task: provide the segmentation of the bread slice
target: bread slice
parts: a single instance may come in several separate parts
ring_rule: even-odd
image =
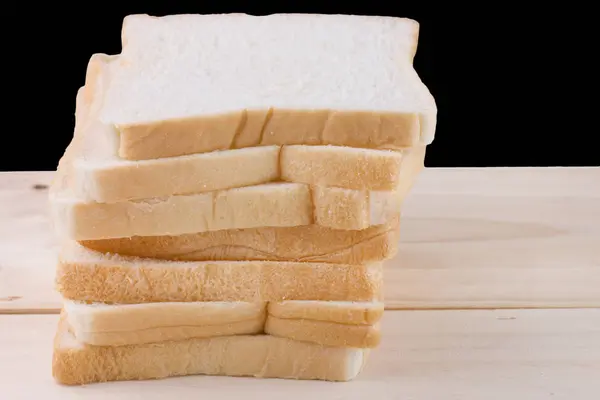
[[[106,203],[166,196],[208,192],[258,184],[281,180],[291,182],[323,186],[333,186],[349,189],[383,191],[394,190],[406,180],[412,180],[422,167],[425,154],[425,145],[391,151],[333,146],[311,146],[301,145],[281,146],[273,145],[157,159],[137,161],[122,160],[117,156],[115,138],[103,132],[95,116],[98,110],[100,84],[89,81],[78,91],[76,105],[76,123],[74,137],[59,164],[56,190],[80,201]],[[101,81],[112,57],[97,55],[90,63],[90,68]],[[175,141],[171,140],[162,147],[170,148]]]
[[[91,302],[122,303],[213,301],[245,301],[250,302],[298,300],[351,301],[371,301],[382,298],[382,263],[357,265],[300,262],[234,261],[201,262],[171,261],[106,254],[88,249],[74,242],[67,242],[60,253],[56,277],[57,290],[67,299]]]
[[[93,82],[103,93],[97,107],[97,118],[103,129],[103,134],[114,140],[120,157],[131,160],[153,159],[220,150],[276,144],[327,144],[376,149],[395,149],[430,143],[434,139],[436,108],[433,98],[415,71],[412,64],[417,45],[419,26],[414,20],[390,17],[339,15],[281,14],[261,16],[227,14],[223,15],[175,15],[156,18],[146,15],[132,15],[125,18],[122,31],[123,53],[112,57],[106,78],[96,83],[98,70],[93,67],[88,69],[87,82]]]
[[[267,314],[267,302],[176,302],[125,304],[86,303],[66,300],[64,306],[70,330],[79,342],[93,345],[110,346],[151,343],[194,338],[266,333],[282,337],[331,346],[370,348],[379,345],[380,333],[378,323],[383,311],[383,302],[359,302],[291,301],[272,303],[282,317]],[[360,313],[373,316],[371,323],[364,323]],[[346,317],[341,322],[339,316]]]
[[[287,227],[304,226],[313,224],[334,229],[361,230],[375,225],[392,224],[397,221],[401,206],[407,191],[379,192],[369,192],[335,188],[312,187],[302,184],[280,183],[259,185],[201,194],[175,196],[114,203],[84,203],[72,198],[56,197],[52,199],[52,218],[55,230],[59,237],[76,240],[92,240],[124,238],[135,236],[170,236],[223,230],[268,227]]]
[[[343,381],[352,380],[359,374],[365,365],[369,350],[364,349],[322,346],[268,335],[246,335],[191,339],[150,344],[110,347],[86,345],[78,342],[70,332],[65,317],[61,316],[54,343],[52,374],[57,382],[68,385],[78,385],[111,381],[141,380],[200,374],[208,375],[245,376],[261,378],[277,378]]]
[[[81,245],[99,252],[141,257],[180,261],[236,261],[241,260],[322,262],[344,264],[361,264],[390,259],[397,254],[400,233],[399,224],[396,222],[383,225],[377,225],[361,230],[337,230],[314,224],[294,227],[270,227],[224,230],[172,236],[138,236],[123,238],[79,241]]]
[[[152,303],[117,305],[109,305],[101,303],[88,304],[66,300],[63,305],[71,332],[79,342],[103,346],[115,346],[131,344],[139,344],[205,337],[226,336],[244,334],[257,334],[263,332],[266,316],[266,303],[232,302],[202,302]]]

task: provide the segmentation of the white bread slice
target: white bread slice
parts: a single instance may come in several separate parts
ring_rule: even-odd
[[[233,261],[198,262],[171,261],[106,254],[87,249],[75,242],[66,242],[60,253],[56,276],[56,287],[65,299],[91,302],[121,303],[125,304],[153,302],[230,301],[244,301],[253,302],[295,300],[352,301],[371,301],[382,298],[382,262],[358,265],[301,262]]]
[[[294,227],[314,224],[334,229],[361,230],[375,225],[392,224],[397,220],[406,192],[398,190],[391,192],[369,192],[335,188],[311,187],[305,184],[273,183],[200,194],[175,196],[114,203],[84,203],[72,198],[52,197],[51,209],[54,228],[59,237],[78,241],[121,238],[136,236],[151,236],[178,235],[222,230],[267,227]]]
[[[257,334],[263,332],[266,316],[266,303],[234,302],[172,302],[117,305],[109,305],[101,303],[88,304],[69,300],[65,300],[63,305],[72,334],[81,342],[93,345],[113,346],[150,343],[193,338],[223,336],[243,334]]]
[[[175,15],[157,18],[146,15],[132,15],[125,18],[122,31],[123,53],[111,57],[106,77],[97,84],[97,70],[89,67],[86,81],[94,83],[103,94],[98,102],[96,114],[104,135],[113,136],[120,157],[132,160],[152,159],[236,148],[275,144],[328,144],[377,149],[395,149],[431,143],[435,132],[436,106],[433,98],[414,70],[412,63],[417,47],[419,24],[413,20],[390,17],[339,15],[281,14],[262,16],[226,14],[222,15]]]
[[[383,302],[373,302],[288,301],[276,304],[276,308],[284,318],[267,314],[267,304],[263,302],[256,303],[240,302],[173,302],[130,304],[83,303],[65,299],[64,307],[71,332],[79,342],[93,345],[108,346],[117,346],[131,344],[139,344],[204,337],[226,336],[241,334],[254,334],[266,332],[277,336],[331,346],[366,348],[376,347],[379,343],[380,333],[378,322],[383,312]],[[362,323],[361,310],[365,315],[369,313],[374,317],[370,324]],[[347,317],[342,321],[338,321],[340,316]]]
[[[89,75],[98,76],[96,80],[88,79],[85,86],[78,91],[76,105],[76,123],[73,141],[68,147],[63,158],[69,158],[69,166],[64,165],[67,161],[59,163],[59,169],[69,169],[68,178],[59,180],[60,191],[70,190],[72,196],[81,200],[105,203],[181,194],[202,193],[217,190],[260,184],[278,180],[362,190],[394,190],[406,177],[402,177],[404,169],[412,170],[424,162],[425,145],[391,151],[333,146],[264,146],[134,162],[120,159],[116,153],[116,138],[106,133],[95,117],[101,100],[100,88],[107,69],[114,57],[95,55],[90,62]],[[173,141],[169,141],[161,148],[171,148]]]
[[[149,161],[133,162],[129,161],[109,162],[104,164],[92,163],[90,157],[76,158],[72,172],[71,189],[60,187],[62,191],[69,190],[72,196],[82,201],[106,203],[175,195],[201,193],[278,181],[363,190],[386,191],[395,190],[406,179],[412,179],[419,173],[424,160],[425,147],[417,147],[398,152],[358,149],[330,146],[265,146]]]
[[[80,241],[83,246],[104,253],[114,253],[122,255],[182,261],[227,261],[248,260],[322,262],[348,264],[361,264],[390,259],[397,254],[400,233],[399,222],[374,226],[361,230],[337,230],[313,224],[294,227],[268,227],[214,231],[173,236],[137,236],[124,238]]]
[[[369,192],[346,189],[313,187],[303,184],[275,183],[226,190],[202,194],[173,196],[115,203],[82,203],[73,198],[53,197],[52,202],[52,213],[55,230],[60,237],[76,240],[92,240],[144,236],[178,235],[211,231],[265,227],[291,227],[315,224],[335,229],[357,230],[393,222],[397,217],[406,194],[400,191],[386,192]]]
[[[112,347],[86,345],[78,342],[70,332],[63,314],[58,327],[54,343],[52,370],[53,378],[63,385],[77,385],[113,381],[157,379],[176,376],[199,375],[250,376],[260,378],[277,378],[346,381],[354,379],[364,367],[369,351],[365,349],[330,347],[266,335],[246,335],[191,339],[151,344],[131,345]]]

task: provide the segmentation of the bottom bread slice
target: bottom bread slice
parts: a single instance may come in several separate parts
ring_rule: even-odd
[[[354,379],[364,367],[369,350],[363,349],[323,346],[267,335],[247,335],[192,339],[164,342],[156,344],[127,345],[114,347],[92,346],[78,342],[70,332],[63,313],[58,327],[54,345],[52,373],[57,382],[68,385],[76,385],[112,381],[157,379],[177,376],[198,375],[247,376],[251,377],[338,381],[348,381]]]

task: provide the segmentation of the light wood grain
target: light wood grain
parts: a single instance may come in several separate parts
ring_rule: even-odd
[[[388,309],[423,308],[600,307],[600,168],[495,168],[491,169],[426,169],[419,178],[404,206],[400,250],[397,257],[386,264],[386,305]],[[52,173],[12,173],[0,174],[0,313],[26,313],[59,312],[60,298],[53,290],[56,247],[47,213],[47,191],[32,188],[36,184],[49,184]]]
[[[48,194],[47,187],[50,183],[53,174],[49,172],[27,173],[0,173],[0,313],[13,312],[55,312],[60,306],[60,297],[54,290],[54,276],[58,246],[53,234],[49,214]]]
[[[216,398],[220,400],[245,398],[276,399],[390,399],[499,400],[516,399],[539,400],[543,399],[566,400],[593,399],[600,391],[600,339],[600,310],[526,310],[386,311],[383,322],[383,344],[374,350],[364,371],[356,380],[348,383],[306,382],[199,376],[152,381],[97,384],[83,387],[62,387],[53,382],[50,371],[52,343],[58,316],[14,315],[0,316],[1,330],[2,356],[0,360],[0,393],[7,399],[68,399],[75,398],[98,399],[177,399]]]

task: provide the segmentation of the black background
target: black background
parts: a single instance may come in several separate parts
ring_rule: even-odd
[[[66,3],[48,10],[21,4],[4,15],[4,52],[8,71],[4,85],[4,98],[10,105],[4,107],[4,150],[0,159],[0,170],[53,170],[72,136],[75,94],[84,81],[87,62],[93,53],[120,53],[120,33],[123,17],[128,14],[141,13],[160,15],[183,13],[216,13],[239,12],[261,15],[277,12],[330,13],[396,16],[413,18],[421,24],[415,68],[436,99],[438,110],[438,123],[435,142],[429,148],[426,161],[428,167],[551,166],[594,166],[600,164],[599,147],[587,138],[600,136],[586,122],[590,116],[581,106],[591,102],[573,89],[589,93],[589,88],[577,82],[584,70],[566,72],[563,65],[581,61],[577,56],[578,39],[573,39],[573,33],[586,25],[566,16],[567,10],[532,9],[528,11],[529,6],[497,5],[491,2],[465,3],[464,7],[448,7],[445,2],[370,2],[356,3],[325,1],[312,6],[305,2],[283,2],[271,8],[257,5],[269,3],[196,2],[192,4],[170,1],[157,6],[145,1],[141,6],[125,6],[123,2],[90,2]]]

